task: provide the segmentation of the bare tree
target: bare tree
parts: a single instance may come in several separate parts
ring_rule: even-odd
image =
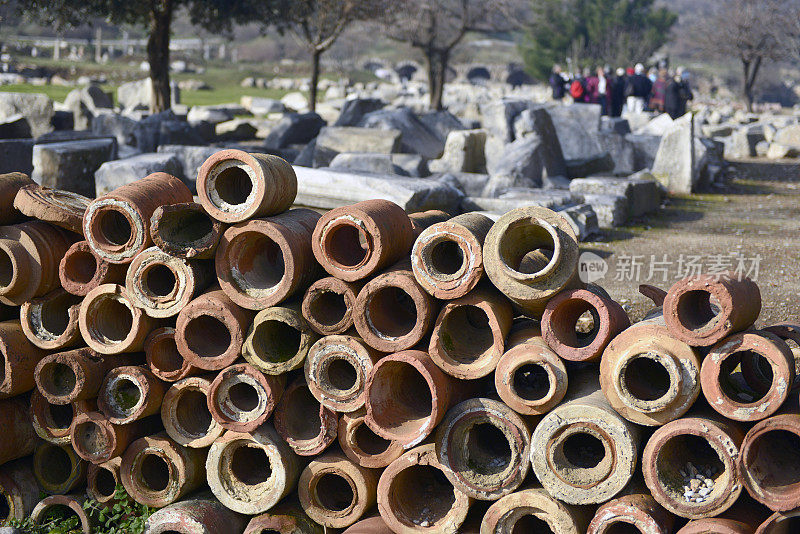
[[[761,67],[767,62],[784,60],[789,58],[796,43],[800,13],[800,0],[717,0],[714,12],[710,16],[698,21],[689,34],[706,56],[729,57],[738,58],[742,66],[742,95],[748,110],[752,110],[754,99],[754,89]]]
[[[460,43],[468,32],[497,32],[509,30],[517,26],[514,14],[519,14],[520,2],[516,0],[405,0],[402,7],[384,15],[386,30],[389,37],[409,44],[423,53],[426,61],[429,88],[430,108],[438,110],[442,109],[442,101],[445,79],[453,49]]]
[[[292,30],[301,40],[312,56],[312,71],[310,87],[310,110],[315,111],[320,71],[320,61],[322,54],[331,48],[337,39],[350,24],[357,20],[369,20],[381,15],[387,7],[390,0],[383,1],[379,0],[294,0],[289,10],[288,22]]]

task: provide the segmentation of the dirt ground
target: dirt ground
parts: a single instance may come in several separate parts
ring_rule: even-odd
[[[633,320],[639,320],[653,304],[638,293],[638,283],[649,283],[666,289],[689,271],[697,269],[704,273],[725,268],[742,270],[754,275],[762,293],[762,311],[757,326],[789,321],[800,322],[800,164],[793,162],[776,163],[752,160],[732,163],[728,171],[731,180],[727,186],[710,193],[669,197],[659,212],[628,225],[609,231],[598,241],[583,243],[580,249],[596,253],[608,262],[608,272],[597,282],[626,307]]]

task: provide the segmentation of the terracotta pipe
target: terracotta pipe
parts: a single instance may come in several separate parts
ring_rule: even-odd
[[[324,534],[324,528],[310,519],[303,509],[295,496],[289,496],[268,511],[252,518],[245,529],[243,534],[262,534],[266,532],[274,534]]]
[[[69,248],[77,239],[76,235],[42,221],[31,221],[11,226],[0,227],[0,303],[18,306],[35,297],[44,295],[58,287],[59,283],[58,267],[61,259]]]
[[[192,202],[172,204],[160,206],[152,213],[150,231],[152,240],[159,249],[172,256],[184,259],[212,259],[225,227],[217,220],[211,217],[200,204]]]
[[[84,214],[92,199],[75,193],[32,184],[22,187],[17,193],[14,199],[14,207],[24,215],[53,224],[77,234],[83,234],[82,223]]]
[[[581,286],[578,274],[578,259],[579,251],[574,231],[564,217],[546,208],[530,206],[512,210],[498,219],[487,234],[483,247],[484,267],[487,275],[497,288],[512,300],[530,317],[541,318],[546,304],[554,295],[565,289],[575,288]]]
[[[415,238],[411,220],[401,207],[389,200],[375,199],[333,209],[325,213],[318,221],[312,237],[312,248],[318,262],[331,275],[346,281],[354,281],[366,278],[406,257],[411,249]]]
[[[34,431],[39,437],[51,443],[59,445],[65,445],[70,443],[70,429],[73,421],[78,414],[97,410],[95,399],[78,401],[65,405],[52,404],[36,390],[30,397],[30,409]]]
[[[241,308],[232,302],[224,292],[217,289],[208,292],[190,302],[178,315],[175,330],[175,339],[179,353],[192,366],[207,370],[220,370],[230,365],[239,357],[248,327],[255,313]]]
[[[78,456],[70,446],[60,446],[41,441],[34,451],[33,460],[33,468],[34,474],[43,491],[49,494],[57,494],[62,495],[82,485],[85,481],[87,463]]]
[[[403,447],[399,442],[388,440],[374,433],[365,423],[366,409],[362,408],[353,412],[341,414],[338,426],[338,442],[346,456],[363,467],[370,468],[383,468],[403,454]]]
[[[221,371],[210,384],[207,396],[207,406],[213,418],[225,429],[240,432],[249,432],[254,430],[270,417],[283,392],[286,380],[285,375],[273,376],[264,374],[250,364],[242,363],[233,365]]]
[[[483,500],[495,500],[516,490],[522,483],[529,471],[531,448],[529,424],[502,402],[486,398],[474,398],[462,402],[453,407],[438,426],[435,439],[437,457],[440,463],[446,467],[445,473],[454,486],[472,498]]]
[[[140,438],[129,446],[123,455],[120,470],[122,483],[129,495],[139,503],[158,508],[166,506],[197,489],[203,487],[206,482],[205,463],[207,450],[183,447],[173,441],[164,433],[159,433]]]
[[[407,449],[422,442],[434,429],[444,416],[447,410],[455,400],[456,381],[441,371],[424,351],[409,350],[386,356],[377,362],[367,380],[365,396],[367,414],[365,420],[366,424],[377,434],[385,439],[397,441]]]
[[[297,178],[291,165],[280,157],[258,153],[249,153],[239,150],[229,149],[214,153],[202,164],[197,177],[197,189],[200,202],[208,213],[216,219],[225,223],[235,223],[258,217],[275,215],[288,210],[293,203],[297,193]]]
[[[149,534],[199,533],[204,534],[229,534],[233,532],[241,532],[245,527],[248,517],[231,511],[210,495],[200,494],[191,499],[176,502],[157,511],[146,520],[145,531]]]
[[[0,524],[5,524],[9,521],[14,519],[21,522],[29,516],[40,499],[41,488],[33,473],[31,458],[23,458],[3,464],[0,468],[0,497],[2,504],[0,508]]]
[[[446,221],[452,218],[450,214],[444,211],[436,209],[426,210],[426,211],[410,213],[408,216],[411,222],[415,238],[416,239],[421,233],[432,225]]]
[[[515,324],[506,343],[507,349],[498,362],[494,374],[495,389],[502,400],[515,411],[523,415],[541,415],[548,412],[560,403],[567,391],[568,381],[567,371],[563,361],[545,344],[538,327],[531,321],[526,320]]]
[[[62,287],[71,294],[79,296],[85,296],[97,286],[108,283],[117,284],[124,282],[127,265],[123,265],[110,263],[96,256],[86,241],[79,241],[72,244],[61,259],[58,268],[59,277]]]
[[[174,383],[167,391],[164,396],[161,407],[161,417],[167,434],[175,441],[184,447],[199,448],[208,447],[222,435],[224,429],[218,422],[214,420],[208,406],[208,395],[213,375],[184,378]]]
[[[758,286],[748,278],[744,277],[739,278],[729,272],[719,276],[707,275],[686,278],[675,283],[668,291],[663,303],[664,317],[667,327],[676,338],[692,346],[711,346],[734,333],[742,331],[750,327],[759,315],[761,308],[761,296]]]
[[[380,516],[375,516],[370,518],[361,520],[351,526],[344,531],[343,534],[392,534],[393,532],[386,524]]]
[[[311,234],[321,215],[315,211],[303,208],[294,209],[272,217],[252,220],[232,226],[223,233],[216,255],[215,263],[217,278],[222,289],[237,305],[254,310],[261,310],[278,304],[291,296],[302,292],[320,276],[321,270],[314,257],[311,247]]]
[[[591,517],[591,509],[566,504],[553,497],[540,487],[529,487],[529,488],[507,495],[492,504],[486,513],[481,524],[481,534],[487,534],[497,532],[544,532],[549,531],[558,534],[582,534],[586,532],[586,527]]]
[[[31,514],[31,519],[35,525],[41,525],[48,517],[49,513],[55,509],[63,513],[67,509],[67,517],[76,516],[80,523],[80,531],[84,534],[92,534],[97,523],[89,516],[83,508],[83,504],[86,499],[84,495],[75,494],[73,495],[51,495],[41,500],[36,506]]]
[[[167,382],[175,382],[187,377],[202,374],[202,370],[188,363],[179,352],[175,338],[175,329],[171,327],[162,327],[152,331],[145,340],[144,349],[147,363],[151,371],[160,379]]]
[[[364,406],[364,397],[367,378],[371,372],[374,365],[382,355],[367,345],[358,336],[338,335],[322,337],[311,347],[305,360],[304,373],[309,390],[320,403],[332,410],[339,412],[351,412]]]
[[[775,413],[787,399],[795,378],[795,364],[793,355],[787,344],[774,334],[763,331],[750,331],[730,335],[714,346],[703,361],[700,377],[703,394],[712,408],[725,417],[740,421],[758,421]],[[738,379],[741,373],[737,369],[743,362],[753,359],[758,367],[769,367],[766,382],[745,381],[743,386]]]
[[[649,439],[642,455],[642,468],[645,482],[654,498],[665,508],[678,516],[691,519],[707,518],[718,515],[731,507],[740,495],[742,488],[741,474],[736,459],[739,455],[744,433],[735,423],[723,420],[717,416],[710,417],[701,411],[665,424],[656,430]]]
[[[228,508],[237,512],[252,515],[263,513],[269,510],[282,499],[294,490],[302,468],[301,460],[269,424],[264,424],[251,433],[226,432],[223,436],[212,444],[208,452],[206,467],[208,483],[215,496]]]
[[[774,511],[785,512],[800,507],[800,471],[796,462],[800,457],[800,415],[793,413],[782,413],[760,421],[750,428],[741,445],[741,453],[738,458],[738,466],[741,471],[742,481],[749,494],[755,499]]]
[[[242,348],[242,354],[246,361],[266,374],[277,375],[296,369],[301,368],[309,350],[319,337],[311,328],[301,313],[300,304],[296,301],[280,306],[272,307],[260,311],[252,321]]]
[[[363,286],[361,282],[348,282],[332,277],[327,277],[314,282],[307,290],[302,301],[302,314],[306,319],[313,330],[319,334],[324,336],[344,333],[353,326],[353,319],[352,312],[358,293]]]
[[[35,387],[34,372],[39,361],[45,357],[47,353],[30,342],[26,337],[19,321],[0,322],[0,357],[2,357],[2,375],[0,375],[0,399],[11,397],[27,392]]]
[[[467,515],[471,500],[468,496],[453,486],[444,474],[447,468],[438,463],[433,444],[427,444],[409,450],[389,465],[380,476],[377,491],[378,509],[387,526],[395,533],[429,532],[438,534],[458,532]]]
[[[763,328],[764,331],[769,332],[776,335],[787,343],[793,355],[795,367],[795,379],[792,387],[797,388],[800,384],[800,325],[787,323],[782,323]]]
[[[126,288],[134,305],[144,310],[147,315],[156,318],[165,318],[175,316],[215,280],[212,263],[208,261],[198,261],[181,259],[170,255],[153,246],[136,255],[129,265],[125,282]]]
[[[430,332],[439,311],[439,304],[415,280],[407,262],[401,262],[368,282],[358,294],[353,314],[355,327],[362,339],[374,349],[384,352],[395,352],[411,348],[418,343]]]
[[[87,347],[48,355],[37,364],[34,374],[38,390],[50,403],[63,405],[82,400],[94,399],[98,395],[103,381],[107,373],[116,367],[135,365],[141,363],[141,354],[137,353],[115,356],[104,356]]]
[[[570,388],[564,402],[545,415],[536,427],[531,438],[531,463],[537,478],[546,490],[554,497],[570,504],[593,504],[605,502],[620,492],[631,479],[637,466],[639,448],[640,430],[619,415],[606,400],[598,384],[596,371],[589,369],[570,377]]]
[[[433,224],[420,233],[415,242],[411,254],[412,268],[416,279],[425,290],[438,299],[453,299],[462,297],[474,289],[484,275],[483,254],[483,243],[494,221],[484,215],[472,212],[460,215],[446,221]]]
[[[776,512],[764,521],[755,532],[755,534],[789,534],[796,531],[800,523],[800,509],[790,510],[792,511],[780,512]],[[752,531],[742,531],[748,534]]]
[[[77,415],[72,422],[70,433],[72,448],[78,456],[91,463],[98,464],[106,462],[123,454],[131,443],[141,437],[157,432],[161,429],[161,423],[159,418],[155,417],[144,418],[125,424],[116,424],[111,422],[108,417],[98,412],[85,412]]]
[[[47,350],[59,350],[83,344],[79,328],[79,311],[82,298],[71,294],[62,289],[58,288],[43,296],[35,298],[24,303],[20,309],[20,320],[23,331],[28,340],[39,348]]]
[[[468,380],[481,378],[492,373],[505,350],[505,340],[511,328],[513,317],[512,305],[504,296],[491,286],[485,285],[477,288],[465,296],[447,302],[441,310],[433,328],[428,349],[431,359],[446,373],[457,378]]]
[[[324,453],[310,462],[301,473],[298,483],[298,494],[301,505],[310,518],[317,523],[329,528],[346,528],[354,523],[376,504],[376,492],[379,471],[362,467],[348,459],[341,451],[332,451]]]
[[[338,424],[338,415],[318,402],[311,393],[303,377],[298,377],[294,382],[287,386],[275,410],[273,421],[276,429],[280,435],[299,456],[313,456],[319,454],[336,440]]]
[[[102,354],[116,354],[128,352],[138,352],[142,350],[146,336],[159,325],[158,321],[148,316],[140,309],[135,307],[129,294],[123,286],[112,284],[104,284],[95,288],[87,294],[81,305],[79,313],[79,324],[82,337],[89,347]]]
[[[91,498],[102,504],[106,504],[114,503],[116,499],[117,486],[122,485],[120,474],[121,457],[118,456],[106,462],[98,464],[89,464],[87,472],[87,495]]]
[[[163,397],[168,386],[161,381],[148,369],[142,366],[123,366],[113,369],[107,373],[99,391],[97,401],[98,408],[114,424],[123,425],[159,413]]]
[[[4,439],[0,441],[0,465],[31,454],[39,441],[32,424],[29,399],[24,396],[19,396],[14,398],[0,401],[0,422],[4,431]]]
[[[676,517],[666,510],[647,492],[645,487],[642,491],[636,491],[613,499],[600,506],[595,513],[590,523],[586,534],[612,534],[621,530],[627,529],[631,532],[636,531],[643,533],[660,534],[671,534]]]
[[[660,426],[685,414],[696,401],[700,392],[700,355],[694,348],[674,338],[662,323],[654,320],[635,324],[621,333],[608,345],[603,353],[600,365],[600,383],[606,397],[615,410],[628,420],[641,425]]]
[[[543,337],[549,346],[562,358],[572,361],[593,361],[598,360],[606,347],[618,334],[630,326],[630,321],[622,306],[599,291],[592,290],[590,285],[590,289],[575,289],[563,291],[548,301],[542,319],[541,325]],[[587,312],[592,314],[592,328],[587,332],[578,332],[580,317]]]
[[[21,221],[25,218],[14,206],[14,201],[19,190],[26,186],[37,185],[28,175],[20,172],[13,172],[0,174],[0,225],[6,225]]]
[[[83,234],[96,255],[111,263],[126,264],[152,244],[150,233],[151,216],[158,207],[165,204],[192,202],[192,194],[186,185],[176,177],[163,172],[156,172],[135,182],[121,186],[109,193],[93,200],[86,210],[83,221]]]

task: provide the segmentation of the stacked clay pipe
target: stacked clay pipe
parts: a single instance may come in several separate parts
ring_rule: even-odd
[[[639,289],[655,303],[644,320],[632,325],[624,309],[599,286],[581,282],[575,233],[562,216],[542,207],[522,207],[494,221],[481,214],[407,213],[387,200],[371,200],[321,213],[293,206],[298,184],[292,167],[278,157],[226,149],[206,160],[197,177],[198,204],[181,180],[158,172],[94,200],[39,187],[21,173],[0,175],[0,421],[0,519],[42,518],[55,507],[78,516],[86,534],[95,527],[81,505],[88,498],[113,506],[119,484],[139,503],[158,509],[147,521],[148,533],[557,533],[781,533],[800,532],[800,398],[797,392],[800,326],[785,324],[754,328],[762,305],[756,284],[728,273],[682,279],[666,291],[647,285]]]

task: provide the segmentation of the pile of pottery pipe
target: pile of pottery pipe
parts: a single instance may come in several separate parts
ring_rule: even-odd
[[[495,220],[476,212],[454,216],[438,211],[408,214],[390,201],[375,199],[321,213],[293,206],[298,183],[292,167],[279,157],[223,149],[204,162],[197,178],[198,203],[183,181],[157,172],[95,199],[40,187],[20,172],[0,176],[0,488],[0,520],[52,517],[54,509],[78,516],[85,534],[97,529],[81,505],[87,498],[112,507],[120,484],[136,502],[155,508],[144,532],[180,534],[398,533],[727,534],[800,532],[800,397],[797,390],[800,327],[788,323],[755,329],[762,301],[753,281],[730,273],[681,279],[667,291],[642,285],[655,308],[638,324],[598,285],[581,283],[578,242],[570,225],[557,213],[538,206],[520,207]]]

